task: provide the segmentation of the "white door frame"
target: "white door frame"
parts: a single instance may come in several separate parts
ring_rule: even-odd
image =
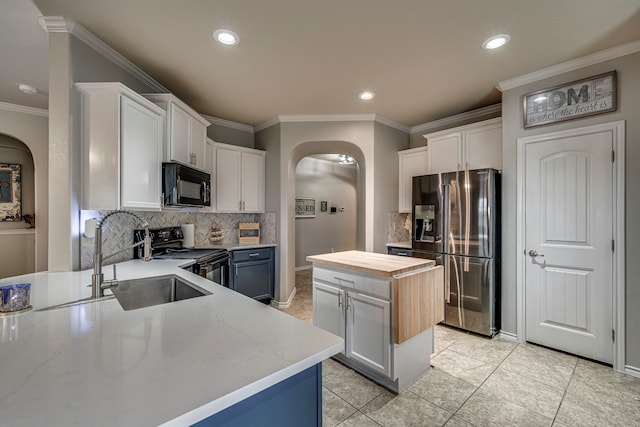
[[[615,249],[613,255],[613,316],[612,323],[615,330],[615,339],[613,350],[613,369],[620,372],[625,372],[625,237],[624,233],[625,229],[625,120],[613,122],[548,133],[521,138],[517,138],[517,220],[516,246],[518,255],[516,266],[517,342],[525,342],[526,338],[525,321],[526,317],[525,306],[525,265],[526,259],[524,238],[525,234],[525,213],[524,204],[525,182],[525,149],[527,144],[606,131],[611,132],[615,157],[613,164],[613,237],[615,241]]]

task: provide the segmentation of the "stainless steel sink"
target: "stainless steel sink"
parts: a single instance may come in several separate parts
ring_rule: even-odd
[[[109,288],[125,311],[182,300],[208,295],[211,293],[190,283],[185,281],[174,275],[118,281],[117,285]]]

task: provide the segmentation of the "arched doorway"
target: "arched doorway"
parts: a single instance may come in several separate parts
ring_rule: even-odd
[[[24,143],[8,135],[0,134],[0,257],[3,261],[0,265],[0,278],[35,272],[36,268],[35,228],[35,206],[34,161],[31,151]]]
[[[348,141],[306,141],[298,144],[291,149],[287,166],[288,176],[286,211],[290,213],[295,212],[295,170],[298,163],[305,157],[316,155],[341,153],[352,157],[358,165],[357,172],[357,202],[356,225],[356,248],[364,250],[365,246],[365,205],[366,201],[365,192],[365,181],[366,167],[364,154],[360,147]],[[281,252],[287,259],[280,265],[287,266],[280,274],[282,282],[286,283],[286,289],[280,289],[281,293],[289,296],[289,302],[295,294],[295,250],[291,250],[295,247],[295,218],[293,214],[287,215],[286,226],[286,241],[281,244],[289,250]]]

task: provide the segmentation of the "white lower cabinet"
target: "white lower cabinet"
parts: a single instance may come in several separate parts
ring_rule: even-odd
[[[346,315],[346,356],[363,364],[387,376],[391,376],[391,321],[390,302],[354,292],[347,292]]]
[[[341,287],[326,283],[322,283],[323,279],[314,278],[313,289],[313,324],[345,339],[345,356],[366,366],[376,372],[388,377],[392,376],[391,361],[392,342],[391,337],[391,305],[390,301],[367,295],[345,286]],[[360,283],[342,274],[335,277],[336,284]],[[389,281],[388,287],[392,286]]]
[[[345,291],[336,287],[324,284],[314,282],[313,287],[313,319],[314,325],[318,326],[327,331],[344,338],[346,333],[345,322],[346,316],[344,307]]]

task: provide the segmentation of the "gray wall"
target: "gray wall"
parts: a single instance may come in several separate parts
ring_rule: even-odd
[[[356,249],[357,186],[357,165],[341,165],[334,161],[323,160],[305,156],[297,165],[295,178],[296,192],[296,197],[310,197],[316,199],[316,216],[312,218],[295,218],[295,266],[299,267],[309,265],[305,256],[325,253]],[[320,201],[328,201],[328,208],[326,212],[320,212]],[[335,214],[330,213],[330,206],[334,206],[338,209]],[[345,207],[344,211],[340,211],[341,207]]]
[[[280,275],[276,287],[276,302],[285,302],[295,287],[294,267],[296,263],[295,250],[295,226],[293,214],[295,193],[295,167],[300,159],[313,154],[344,153],[353,156],[358,163],[357,198],[358,210],[356,224],[356,248],[362,250],[386,252],[387,212],[398,210],[398,166],[397,151],[408,148],[409,138],[407,133],[372,121],[348,121],[326,122],[311,121],[307,122],[287,122],[262,130],[256,134],[256,148],[267,150],[266,185],[267,210],[279,214],[278,242],[280,253]]]
[[[250,148],[254,148],[254,133],[213,123],[207,129],[207,136],[214,141],[238,146],[242,146]]]
[[[381,253],[387,253],[387,212],[398,212],[399,196],[399,170],[398,151],[407,149],[409,145],[409,135],[403,131],[375,122],[374,127],[374,184],[373,193],[375,210],[374,229],[374,252]]]
[[[640,109],[640,52],[509,90],[503,92],[503,210],[502,329],[512,333],[516,333],[516,201],[516,178],[517,138],[626,119],[626,206],[625,210],[626,224],[626,338],[627,350],[626,359],[628,365],[640,367],[640,335],[637,330],[640,323],[640,311],[636,309],[640,304],[640,264],[637,260],[637,255],[640,251],[640,225],[636,219],[640,217],[640,192],[637,187],[640,182],[640,128],[639,114]],[[618,111],[526,130],[522,126],[522,95],[529,93],[613,70],[618,70]]]

